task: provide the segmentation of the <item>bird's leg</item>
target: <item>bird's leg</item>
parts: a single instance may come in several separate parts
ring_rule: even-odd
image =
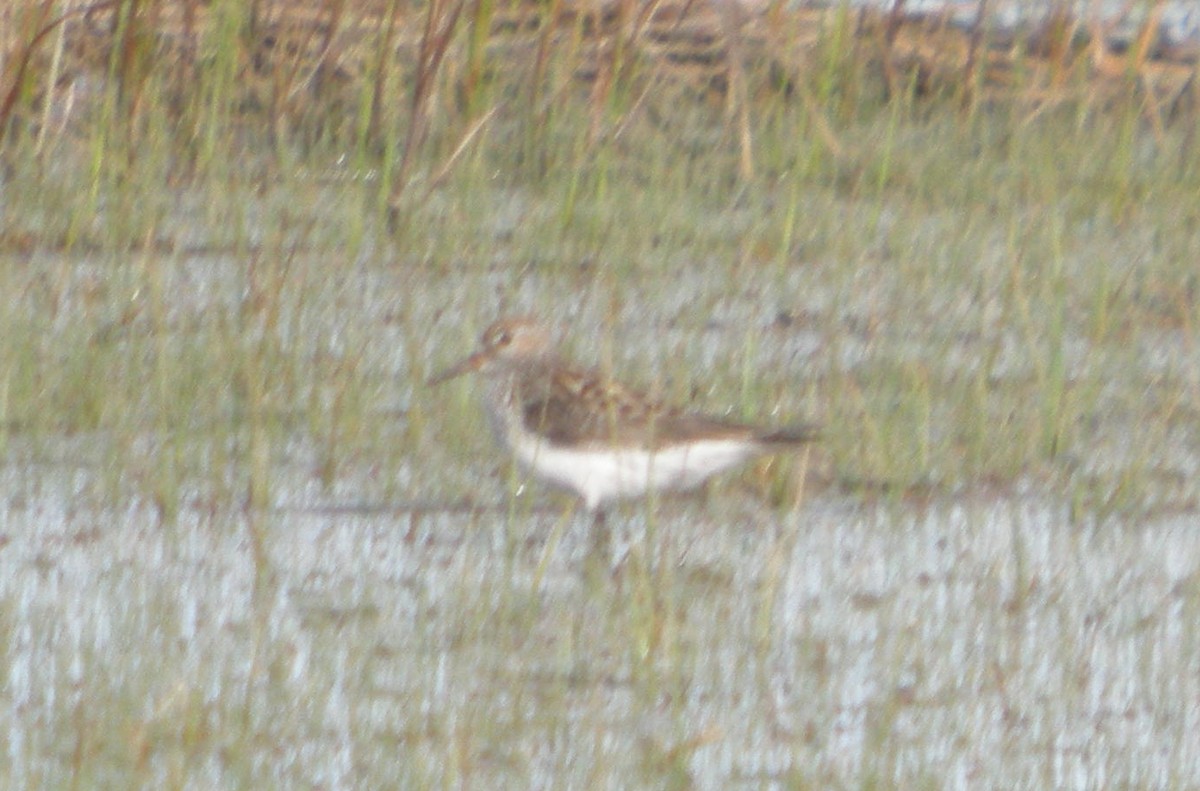
[[[589,554],[597,554],[603,556],[607,562],[611,555],[611,530],[607,522],[606,512],[601,508],[596,508],[593,512],[593,522],[589,537],[590,541]]]
[[[584,584],[587,589],[593,591],[606,589],[611,579],[612,547],[611,532],[607,522],[606,513],[601,509],[594,509],[592,513],[592,523],[588,538],[588,549],[584,561]]]

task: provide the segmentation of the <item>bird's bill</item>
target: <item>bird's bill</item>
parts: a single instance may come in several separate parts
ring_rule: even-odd
[[[481,352],[473,354],[439,373],[428,380],[427,386],[435,386],[467,373],[478,371],[487,361],[487,356]]]

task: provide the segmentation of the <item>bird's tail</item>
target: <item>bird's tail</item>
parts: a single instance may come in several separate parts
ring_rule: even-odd
[[[814,424],[799,424],[765,432],[759,435],[758,439],[765,444],[780,445],[796,445],[808,443],[822,438],[822,431],[820,427]]]

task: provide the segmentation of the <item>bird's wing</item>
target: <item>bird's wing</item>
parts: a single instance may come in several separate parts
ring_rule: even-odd
[[[526,427],[543,435],[553,444],[615,443],[647,447],[661,444],[655,437],[671,437],[675,442],[707,437],[747,438],[755,433],[750,426],[672,409],[641,392],[611,381],[592,371],[559,370],[549,376],[529,382],[522,395],[522,409]]]

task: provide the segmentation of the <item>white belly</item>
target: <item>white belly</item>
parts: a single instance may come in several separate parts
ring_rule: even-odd
[[[652,490],[679,490],[695,486],[714,473],[730,468],[756,455],[761,448],[755,443],[744,440],[706,440],[687,445],[670,446],[653,452],[635,448],[614,449],[557,447],[528,434],[509,437],[510,448],[521,465],[538,476],[578,494],[592,511],[605,501],[641,496]]]

